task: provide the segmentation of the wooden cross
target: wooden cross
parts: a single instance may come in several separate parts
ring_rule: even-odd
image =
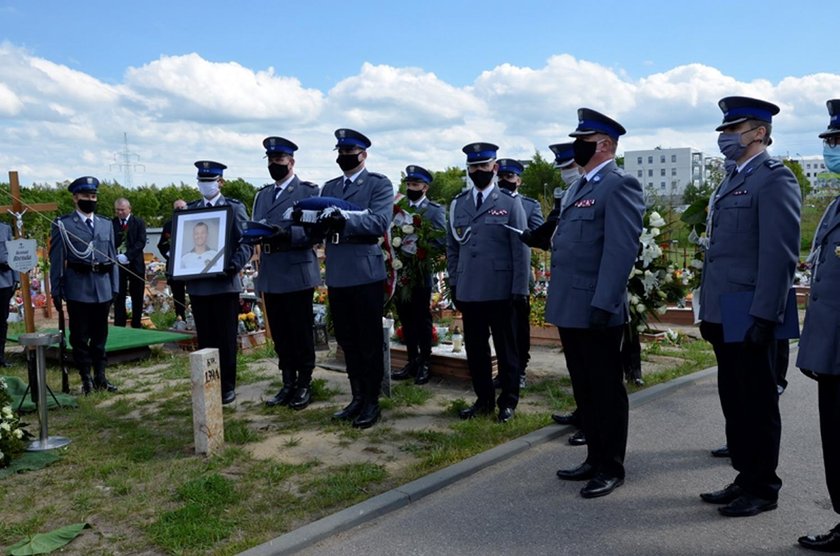
[[[34,312],[32,307],[29,278],[28,273],[20,273],[20,281],[24,306],[24,313],[25,329],[27,333],[31,333],[35,332],[34,318]],[[17,171],[9,171],[10,186],[10,190],[12,201],[11,205],[0,206],[0,214],[7,212],[21,214],[24,208],[20,198],[20,186]],[[52,211],[58,208],[57,203],[35,203],[25,206],[26,210],[32,210],[37,212],[44,211]],[[23,238],[22,220],[19,225],[15,226],[17,239]],[[44,276],[44,283],[46,290],[47,298],[49,301],[49,281],[48,276]],[[50,308],[48,300],[46,305],[49,317]]]

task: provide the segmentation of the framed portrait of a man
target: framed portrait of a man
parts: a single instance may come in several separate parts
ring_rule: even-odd
[[[169,267],[172,277],[181,280],[188,280],[218,276],[223,274],[230,258],[230,248],[229,244],[232,222],[232,212],[230,206],[221,206],[177,211],[174,213],[172,225],[172,246]]]

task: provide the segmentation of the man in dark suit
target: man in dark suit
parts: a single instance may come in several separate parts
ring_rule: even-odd
[[[585,174],[564,194],[552,243],[551,275],[546,308],[546,320],[558,326],[576,401],[588,447],[588,454],[584,463],[573,469],[559,469],[556,474],[563,480],[589,480],[580,492],[582,497],[591,498],[607,495],[623,484],[628,422],[628,400],[624,384],[620,350],[623,327],[629,318],[627,299],[627,280],[638,253],[644,207],[643,192],[639,182],[619,169],[614,161],[618,140],[626,131],[618,122],[591,109],[581,108],[578,112],[578,127],[570,136],[574,137],[574,159]]]
[[[775,329],[782,320],[799,253],[800,190],[794,174],[777,160],[771,158],[765,150],[771,141],[772,118],[780,109],[769,102],[745,97],[727,97],[719,101],[723,116],[718,143],[723,155],[734,165],[710,199],[705,239],[707,243],[700,294],[700,334],[713,345],[718,365],[718,389],[726,425],[726,436],[732,464],[738,474],[734,481],[721,490],[700,494],[705,502],[722,505],[719,510],[722,515],[735,517],[750,516],[776,508],[781,481],[776,472],[781,431],[775,358],[776,342]],[[751,323],[742,341],[724,342],[723,294],[752,293],[749,315],[743,315]]]
[[[414,376],[414,383],[419,385],[427,383],[430,378],[430,361],[432,350],[432,333],[433,321],[430,308],[432,288],[432,277],[429,273],[422,285],[413,287],[407,297],[400,289],[399,282],[395,296],[395,305],[403,331],[407,352],[408,362],[402,369],[391,375],[392,380],[404,380]],[[427,198],[426,194],[434,176],[429,171],[417,165],[411,165],[406,168],[406,195],[408,199],[410,212],[418,213],[421,218],[430,222],[433,227],[443,232],[446,226],[443,207]],[[441,237],[439,248],[443,250],[445,242]],[[439,252],[427,256],[439,256]]]
[[[15,291],[15,286],[19,280],[19,274],[10,268],[8,262],[8,254],[5,242],[13,239],[12,228],[6,223],[0,222],[0,369],[10,366],[5,359],[5,350],[6,338],[8,327],[8,321],[10,301]]]
[[[497,422],[505,423],[513,419],[519,398],[519,368],[513,306],[528,294],[529,251],[511,228],[522,230],[528,227],[520,199],[501,192],[497,186],[498,165],[496,161],[497,146],[489,143],[471,143],[462,148],[467,157],[468,175],[472,186],[455,197],[451,204],[447,240],[447,266],[452,296],[463,317],[467,362],[477,401],[459,413],[461,420],[489,414],[498,406]],[[501,392],[496,399],[493,383],[489,339],[491,332],[498,360]]]
[[[320,196],[342,199],[360,208],[360,211],[335,212],[325,223],[329,232],[326,239],[326,281],[337,341],[344,351],[348,377],[353,398],[346,407],[332,416],[335,420],[350,421],[355,428],[370,428],[380,419],[381,413],[378,402],[384,371],[384,339],[382,323],[386,271],[383,253],[377,242],[386,234],[392,216],[394,191],[390,180],[384,175],[368,171],[365,166],[371,141],[359,132],[349,129],[339,129],[335,131],[338,155],[336,161],[342,171],[342,175],[326,182]]]
[[[501,190],[509,193],[519,199],[525,212],[528,231],[533,231],[544,223],[540,203],[536,200],[519,193],[518,189],[522,183],[521,175],[524,170],[523,166],[519,161],[512,159],[499,159],[499,176],[498,184]],[[530,357],[530,295],[519,297],[514,302],[516,336],[519,370],[519,385],[521,389],[526,387],[526,370]],[[532,274],[530,252],[529,248],[526,272],[529,278],[529,294],[532,283]]]
[[[299,149],[293,142],[281,137],[268,137],[263,142],[268,162],[268,170],[274,181],[259,190],[255,198],[252,216],[254,221],[278,227],[277,233],[262,240],[260,246],[259,270],[255,284],[255,290],[263,296],[265,309],[284,385],[275,396],[266,402],[268,407],[285,406],[298,410],[306,408],[311,400],[311,380],[315,362],[313,326],[313,290],[320,282],[320,268],[312,245],[292,233],[291,220],[283,216],[297,201],[318,195],[318,186],[313,183],[300,180],[296,174],[294,153]]]
[[[818,383],[818,402],[822,447],[827,487],[834,512],[840,514],[840,419],[840,197],[836,197],[828,206],[817,228],[808,260],[812,267],[811,294],[800,341],[796,365]],[[827,130],[818,136],[824,140],[824,158],[827,169],[834,173],[840,173],[840,98],[826,102],[831,119]],[[840,523],[827,534],[803,536],[797,540],[803,547],[819,551],[840,553]]]
[[[173,279],[171,275],[171,269],[167,269],[167,283],[173,296],[174,308],[177,317],[180,317],[184,322],[186,319],[186,286],[184,281]],[[172,217],[164,223],[159,241],[158,240],[157,248],[168,264],[170,260],[171,253]],[[173,204],[173,211],[177,211],[184,210],[188,204],[182,199],[177,199]]]
[[[223,275],[191,279],[186,283],[195,322],[199,349],[210,347],[219,348],[222,395],[222,404],[229,404],[236,400],[236,363],[238,330],[239,296],[242,290],[240,271],[250,259],[252,250],[249,245],[240,242],[248,218],[246,208],[239,200],[222,196],[221,189],[224,183],[223,172],[226,166],[215,161],[199,161],[194,164],[198,169],[198,188],[202,197],[188,204],[188,209],[194,209],[231,206],[233,219],[230,236],[225,248],[229,251],[229,259]]]
[[[51,295],[59,301],[66,301],[73,358],[81,377],[83,394],[88,395],[92,390],[114,392],[118,389],[108,381],[105,371],[107,360],[105,348],[108,332],[108,319],[111,303],[118,290],[118,286],[113,226],[109,220],[96,215],[98,178],[87,176],[74,180],[68,188],[73,195],[75,211],[57,218],[52,225],[49,251]]]
[[[131,328],[141,328],[145,287],[145,264],[143,252],[146,244],[146,227],[144,221],[132,214],[130,202],[124,198],[120,198],[115,201],[114,209],[116,216],[112,219],[119,267],[119,290],[115,300],[114,315],[114,326],[126,326],[127,314],[125,303],[127,292],[130,296],[132,307]]]

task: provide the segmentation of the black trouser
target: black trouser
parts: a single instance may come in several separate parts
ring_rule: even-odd
[[[9,304],[15,290],[13,286],[2,288],[0,288],[0,363],[5,363],[5,347],[8,328]]]
[[[789,339],[777,339],[775,364],[776,368],[777,384],[783,390],[787,387],[788,383],[786,376],[789,363],[790,348]]]
[[[625,476],[624,464],[628,431],[629,405],[626,390],[624,386],[621,353],[623,326],[616,326],[601,330],[558,327],[573,388],[573,392],[581,419],[581,428],[586,436],[588,452],[586,462],[593,466],[597,472],[620,478]]]
[[[376,402],[378,398],[384,374],[384,338],[382,322],[384,299],[384,281],[378,281],[373,283],[347,287],[328,287],[328,295],[336,339],[344,353],[348,378],[359,383],[361,387],[361,394],[370,402]]]
[[[94,377],[99,383],[103,379],[107,359],[105,347],[108,334],[108,319],[111,302],[90,303],[68,300],[66,302],[69,320],[70,341],[74,362],[83,379],[89,375],[92,368],[94,372]]]
[[[641,351],[640,336],[631,323],[624,326],[622,347],[621,352],[622,365],[625,376],[629,378],[642,378],[641,365]]]
[[[519,371],[514,320],[513,304],[509,299],[498,301],[466,302],[458,303],[463,318],[464,336],[468,367],[478,404],[494,407],[495,391],[492,378],[492,366],[489,342],[490,332],[492,335],[498,364],[501,393],[495,402],[499,408],[516,408],[519,397]]]
[[[173,297],[174,308],[176,316],[180,316],[182,320],[186,320],[186,283],[180,280],[176,280],[169,278],[167,282]]]
[[[777,341],[772,341],[766,344],[758,344],[747,342],[724,343],[722,325],[703,321],[700,327],[701,335],[713,345],[718,365],[718,387],[721,404],[726,423],[726,436],[733,466],[738,473],[734,483],[753,496],[776,501],[782,482],[776,473],[781,433],[781,422],[778,399],[776,357]]]
[[[284,382],[288,373],[295,377],[295,384],[286,384],[286,386],[309,387],[315,363],[314,338],[313,326],[314,322],[312,306],[314,287],[303,290],[284,293],[263,293],[265,309],[276,353],[278,357],[278,366],[284,374]]]
[[[115,299],[114,314],[114,322],[115,326],[126,326],[127,314],[125,303],[127,294],[131,296],[132,310],[131,328],[140,328],[143,310],[145,284],[143,275],[136,275],[133,270],[124,268],[120,265],[119,270],[119,290]]]
[[[233,292],[208,295],[190,295],[192,312],[195,322],[199,349],[208,348],[217,348],[219,352],[222,394],[236,389],[236,367],[239,303],[239,293]]]
[[[409,300],[401,300],[402,291],[398,289],[395,295],[395,304],[397,312],[403,331],[403,337],[407,350],[408,362],[415,361],[419,356],[427,361],[430,357],[432,349],[432,318],[430,306],[431,300],[431,287],[420,287],[411,289]]]
[[[525,376],[526,368],[530,359],[530,296],[525,296],[514,300],[513,305],[514,314],[519,373],[521,376]]]
[[[840,434],[837,433],[840,429],[840,376],[819,375],[818,388],[820,426],[826,481],[833,508],[836,513],[840,513]]]

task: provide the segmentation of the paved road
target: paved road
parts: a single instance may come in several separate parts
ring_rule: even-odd
[[[836,524],[837,516],[832,512],[824,481],[816,408],[816,384],[792,367],[789,373],[790,386],[782,398],[783,435],[779,473],[784,482],[777,510],[749,518],[725,518],[698,497],[700,492],[722,488],[735,477],[728,461],[709,457],[709,451],[723,442],[723,424],[714,376],[631,410],[626,484],[604,499],[584,500],[577,493],[583,483],[561,482],[555,476],[556,468],[576,466],[585,456],[582,448],[570,447],[563,438],[538,446],[373,521],[337,535],[307,549],[304,554],[376,555],[507,554],[585,555],[589,554],[680,555],[808,554],[796,545],[797,537],[808,532],[824,532]]]

